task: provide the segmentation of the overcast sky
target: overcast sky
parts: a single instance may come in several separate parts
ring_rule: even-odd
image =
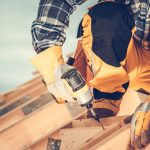
[[[36,17],[39,0],[12,0],[14,1],[6,0],[1,0],[0,3],[0,92],[3,92],[8,91],[12,89],[33,78],[32,73],[34,70],[33,66],[29,63],[29,58],[30,58],[36,54],[33,49],[32,46],[32,41],[30,31],[30,29],[32,22],[35,18]],[[87,7],[92,5],[96,3],[98,1],[96,0],[88,0],[88,2],[87,2],[81,6],[79,6],[76,12],[71,16],[70,25],[69,29],[67,31],[67,39],[64,46],[63,47],[63,52],[65,55],[70,52],[71,52],[75,49],[76,45],[76,34],[78,25],[80,21],[83,16],[87,11]]]

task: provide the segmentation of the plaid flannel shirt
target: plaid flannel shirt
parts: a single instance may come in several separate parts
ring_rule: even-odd
[[[76,5],[78,5],[82,4],[85,0],[40,0],[37,17],[35,21],[33,22],[31,32],[32,33],[33,45],[35,49],[36,52],[39,53],[41,52],[47,48],[55,45],[62,46],[65,41],[66,36],[64,31],[69,25],[69,17],[73,12],[76,8]]]
[[[136,30],[133,36],[134,38],[137,42],[138,43],[143,47],[148,50],[149,49],[150,51],[150,0],[126,0],[125,3],[125,4],[130,12],[134,15]]]
[[[38,13],[36,20],[33,22],[31,32],[32,32],[33,44],[34,47],[36,52],[39,53],[46,49],[47,48],[55,45],[62,46],[65,41],[66,36],[64,31],[69,25],[69,17],[73,12],[76,8],[76,5],[78,5],[82,4],[85,0],[40,0],[39,6]],[[113,0],[115,1],[126,5],[130,12],[134,16],[135,20],[136,28],[137,29],[134,35],[135,40],[139,43],[146,49],[150,49],[150,0]]]

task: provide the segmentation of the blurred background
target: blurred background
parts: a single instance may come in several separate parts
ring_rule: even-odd
[[[6,0],[1,0],[0,3],[0,93],[8,91],[16,87],[33,78],[32,72],[36,69],[29,63],[29,59],[36,54],[34,50],[33,49],[32,44],[31,33],[30,33],[32,21],[36,18],[39,0],[12,0],[14,1]],[[77,41],[76,36],[78,26],[83,16],[87,11],[87,7],[89,7],[95,4],[99,0],[89,0],[79,7],[78,5],[77,12],[76,10],[70,19],[70,26],[68,30],[67,28],[67,39],[63,47],[63,52],[64,56],[69,53],[74,51],[75,50]]]

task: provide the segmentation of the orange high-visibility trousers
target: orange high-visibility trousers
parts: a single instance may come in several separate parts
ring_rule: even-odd
[[[141,89],[141,88],[149,92],[150,92],[150,51],[146,50],[138,45],[132,38],[129,44],[129,45],[126,58],[124,63],[124,67],[129,76],[130,81],[129,86],[129,88],[136,90]]]
[[[125,60],[121,63],[124,68],[128,74],[129,76],[130,81],[129,84],[129,88],[136,90],[143,89],[147,91],[148,92],[150,92],[150,51],[146,50],[138,45],[136,43],[132,38],[130,42]],[[97,114],[99,114],[99,116],[104,117],[115,115],[118,113],[121,100],[110,100],[105,99],[98,101],[98,100],[93,103],[94,107],[96,110]],[[74,65],[81,73],[84,77],[87,82],[93,78],[92,74],[86,61],[86,57],[83,49],[80,42],[79,41],[78,46],[76,52]]]

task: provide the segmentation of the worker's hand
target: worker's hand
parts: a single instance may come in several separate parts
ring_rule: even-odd
[[[72,88],[66,83],[68,82],[64,81],[66,80],[61,78],[63,74],[65,74],[68,70],[72,69],[72,67],[66,64],[60,64],[60,65],[56,67],[54,72],[55,74],[55,80],[56,78],[55,82],[53,82],[47,85],[47,87],[49,91],[55,98],[56,102],[60,103],[64,103],[66,101],[71,102],[75,102],[75,100],[73,98],[73,93]]]
[[[73,101],[73,99],[70,91],[69,91],[70,89],[66,87],[65,81],[62,80],[61,77],[64,72],[72,66],[70,66],[66,64],[64,64],[64,61],[62,57],[62,52],[61,47],[57,46],[55,46],[50,48],[40,53],[31,59],[31,62],[42,75],[44,79],[46,85],[49,91],[56,99],[56,101],[60,103],[65,102],[65,100],[69,101]]]
[[[141,103],[136,110],[132,118],[131,125],[131,146],[136,149],[137,148],[142,148],[147,145],[150,144],[150,102],[144,102],[146,103]]]

